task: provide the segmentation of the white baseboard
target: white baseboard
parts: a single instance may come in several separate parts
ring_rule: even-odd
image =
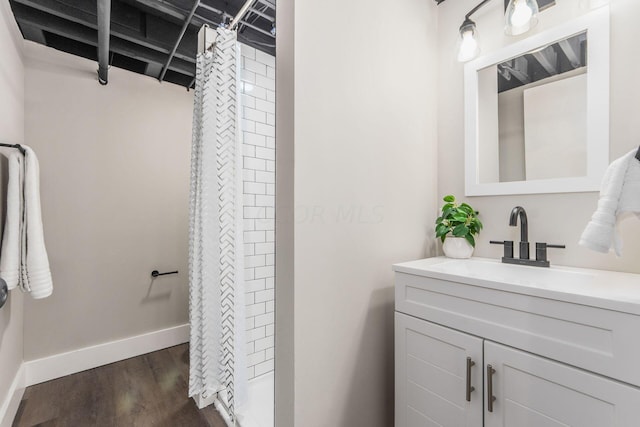
[[[22,363],[12,382],[5,399],[0,406],[0,427],[11,427],[11,426],[16,415],[23,395],[25,390],[24,379],[25,368],[24,363]]]
[[[189,341],[189,324],[177,326],[128,338],[87,347],[30,361],[24,362],[24,386],[29,386],[119,361],[184,343]]]

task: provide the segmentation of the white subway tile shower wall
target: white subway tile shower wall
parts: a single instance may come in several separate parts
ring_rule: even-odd
[[[242,44],[241,100],[244,165],[243,175],[244,187],[244,228],[245,250],[247,352],[248,378],[250,379],[273,370],[274,366],[274,264],[275,245],[274,241],[275,221],[275,71],[275,58]]]

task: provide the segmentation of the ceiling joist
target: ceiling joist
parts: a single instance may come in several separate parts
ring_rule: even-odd
[[[121,2],[114,0],[112,4],[111,27],[111,35],[119,38],[168,55],[172,47],[172,43],[180,31],[180,26],[152,17],[150,20],[143,16],[132,16],[131,11],[119,6]],[[13,0],[14,3],[18,3],[66,20],[97,30],[97,10],[95,2],[88,2],[84,0],[66,0],[62,2],[58,0]],[[175,56],[185,61],[195,63],[196,48],[189,49],[185,46],[177,51]],[[192,41],[196,42],[195,35]]]
[[[93,46],[97,48],[97,30],[53,16],[37,10],[31,9],[21,5],[15,4],[13,8],[15,19],[21,25],[26,24],[34,28],[79,42]],[[110,50],[119,54],[133,58],[147,63],[152,62],[162,66],[166,60],[166,56],[153,49],[149,49],[121,39],[112,36]],[[194,75],[195,69],[195,65],[181,60],[173,60],[170,69],[186,75]]]
[[[546,71],[550,76],[558,74],[558,58],[553,46],[549,46],[544,49],[540,51],[531,54]]]
[[[110,39],[109,51],[118,59],[112,65],[189,87],[195,75],[195,61],[197,49],[197,32],[202,25],[207,24],[214,27],[234,16],[244,4],[243,0],[155,0],[111,0]],[[98,46],[98,14],[96,1],[78,0],[10,0],[11,7],[25,39],[43,44],[91,59],[96,61]],[[238,40],[270,54],[275,55],[275,35],[271,32],[275,21],[275,3],[271,0],[256,0],[238,27]]]
[[[558,42],[558,44],[564,53],[571,64],[573,68],[578,68],[582,66],[581,56],[580,51],[580,40],[576,37],[567,39]]]

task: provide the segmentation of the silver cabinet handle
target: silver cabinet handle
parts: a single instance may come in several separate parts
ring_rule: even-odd
[[[487,408],[488,412],[493,412],[493,402],[497,399],[493,394],[493,375],[496,371],[489,363],[486,368],[487,382],[487,391],[488,395],[487,402]]]
[[[471,357],[467,357],[466,362],[466,401],[470,402],[471,400],[471,394],[475,389],[475,387],[471,386],[471,369],[475,364],[476,363],[472,361]]]

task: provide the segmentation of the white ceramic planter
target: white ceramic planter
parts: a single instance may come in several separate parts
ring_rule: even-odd
[[[466,259],[471,257],[475,248],[464,238],[458,237],[447,236],[443,244],[443,250],[446,256],[450,258],[462,259]]]

